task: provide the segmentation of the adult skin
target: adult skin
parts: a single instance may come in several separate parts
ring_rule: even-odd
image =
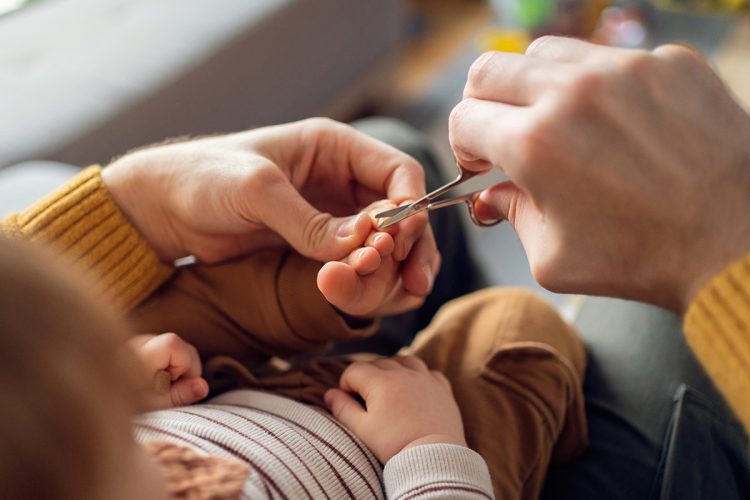
[[[219,262],[263,248],[288,244],[307,257],[323,261],[355,258],[350,253],[363,246],[373,227],[368,214],[357,214],[376,200],[387,198],[396,204],[415,199],[425,194],[423,170],[413,158],[346,125],[321,117],[298,122],[237,133],[163,145],[135,151],[115,161],[102,172],[103,180],[120,208],[166,263],[190,254],[203,262]],[[431,290],[441,260],[425,216],[409,218],[391,232],[394,238],[393,258],[399,262],[405,303],[417,306]]]
[[[544,37],[535,41],[523,55],[492,52],[482,55],[471,67],[462,102],[453,110],[450,121],[450,140],[459,163],[469,170],[485,170],[496,164],[511,179],[482,193],[478,208],[481,218],[505,217],[513,224],[525,248],[534,277],[549,290],[633,298],[682,312],[705,283],[732,261],[750,250],[750,119],[701,55],[691,49],[670,44],[651,51],[608,48],[561,37]]]

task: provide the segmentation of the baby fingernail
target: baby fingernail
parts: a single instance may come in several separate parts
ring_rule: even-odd
[[[203,384],[197,381],[191,384],[191,390],[194,397],[198,399],[203,398],[205,395],[205,388]]]

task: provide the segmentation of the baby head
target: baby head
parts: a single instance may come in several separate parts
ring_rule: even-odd
[[[111,314],[89,297],[82,284],[49,264],[53,257],[30,246],[0,239],[0,411],[0,498],[49,498],[64,499],[99,498],[113,500],[131,498],[164,498],[160,480],[147,458],[131,437],[130,420],[139,405],[132,379],[133,365],[122,348],[124,335],[122,326]]]

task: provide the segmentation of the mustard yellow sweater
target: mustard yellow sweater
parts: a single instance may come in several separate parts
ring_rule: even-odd
[[[23,213],[9,215],[0,225],[0,232],[11,237],[23,237],[29,240],[46,243],[77,265],[99,288],[104,297],[126,311],[145,299],[172,275],[174,267],[161,262],[154,250],[148,245],[119,209],[103,184],[98,165],[84,170],[59,189],[37,202]]]
[[[105,188],[100,175],[101,168],[95,166],[84,170],[64,186],[35,204],[23,213],[9,215],[0,226],[0,233],[46,243],[75,262],[99,287],[104,296],[124,310],[132,309],[148,297],[174,273],[173,266],[160,261],[155,252],[127,220]],[[742,259],[732,264],[710,282],[697,296],[686,313],[684,328],[687,341],[746,429],[750,431],[750,253]]]

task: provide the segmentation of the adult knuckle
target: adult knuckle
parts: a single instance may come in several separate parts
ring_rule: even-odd
[[[399,160],[399,168],[411,179],[417,181],[421,186],[424,182],[425,174],[423,166],[413,157],[407,154],[403,154]]]
[[[453,107],[449,116],[449,132],[455,131],[457,127],[461,125],[473,104],[473,99],[469,98],[465,98]]]
[[[270,161],[263,159],[248,170],[248,175],[241,181],[241,187],[238,191],[238,198],[244,200],[253,198],[246,195],[250,193],[256,196],[261,193],[273,186],[273,185],[284,181],[282,172]]]
[[[527,171],[542,162],[549,148],[551,140],[549,136],[552,133],[548,130],[548,126],[543,120],[534,120],[533,122],[517,130],[517,137],[514,142],[516,151],[515,157],[516,163],[520,166],[522,170]]]
[[[621,67],[625,74],[638,78],[642,78],[646,77],[654,72],[656,63],[656,59],[651,52],[644,50],[632,50],[627,57],[623,58],[621,62]]]
[[[560,292],[567,291],[566,286],[567,280],[565,270],[570,268],[570,264],[567,259],[562,249],[563,243],[558,239],[553,238],[547,248],[541,251],[532,259],[530,257],[532,275],[539,284],[546,289],[555,292]]]
[[[476,89],[481,87],[492,74],[493,70],[496,65],[496,52],[485,52],[476,59],[469,68],[467,79],[467,83],[464,92],[464,96],[471,95]]]
[[[231,212],[242,217],[251,218],[258,215],[268,205],[263,202],[269,199],[265,196],[288,181],[283,174],[275,164],[265,159],[258,159],[247,166],[247,173],[233,185],[229,189],[227,193],[214,193],[213,198],[217,204],[224,204]],[[211,253],[210,248],[198,257],[213,263],[213,258],[207,258],[206,253]]]
[[[463,137],[461,133],[463,128],[468,120],[474,104],[474,99],[470,98],[466,98],[459,102],[452,110],[449,116],[449,139],[453,147],[457,147],[460,148]]]
[[[552,290],[556,288],[557,283],[554,269],[545,262],[541,262],[539,263],[532,263],[530,267],[533,278],[544,288],[548,290]]]
[[[658,58],[665,60],[669,62],[689,67],[693,67],[699,65],[703,66],[707,64],[705,57],[697,49],[679,44],[669,44],[660,46],[653,50],[653,55]]]
[[[562,91],[561,95],[566,104],[576,111],[584,111],[596,106],[601,95],[606,92],[605,87],[607,83],[606,78],[604,73],[599,71],[587,69],[572,75],[562,86]]]
[[[527,48],[525,52],[526,55],[535,56],[539,55],[545,52],[550,46],[555,44],[558,37],[550,35],[545,35],[535,39]]]

